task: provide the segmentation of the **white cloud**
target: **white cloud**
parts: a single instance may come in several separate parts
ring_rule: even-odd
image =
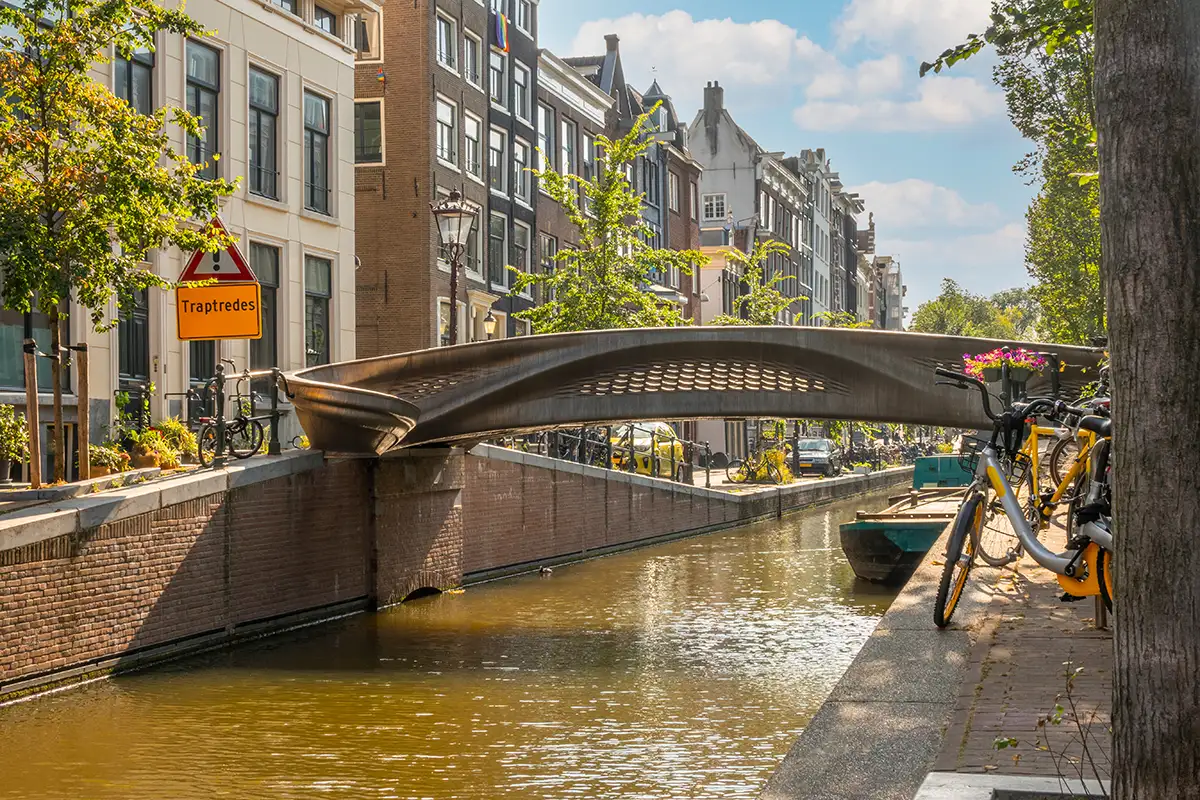
[[[672,95],[678,111],[689,122],[692,111],[701,106],[703,85],[716,79],[729,90],[761,90],[772,86],[804,84],[821,68],[837,64],[831,55],[795,29],[774,19],[740,23],[728,18],[697,20],[681,9],[658,15],[635,13],[618,18],[589,21],[582,25],[570,48],[570,55],[596,55],[604,52],[606,33],[620,36],[622,60],[627,81],[643,91],[656,77],[666,92]]]
[[[795,110],[793,119],[802,129],[818,131],[836,131],[852,129],[884,131],[929,131],[951,126],[964,126],[1001,113],[1005,107],[1002,95],[972,78],[938,76],[921,79],[914,98],[895,100],[848,96],[846,101],[824,100],[811,100]]]
[[[920,60],[929,60],[946,49],[962,42],[969,33],[981,33],[988,26],[992,0],[852,0],[834,26],[839,45],[844,49],[863,42],[878,49],[910,56]]]
[[[1029,285],[1029,277],[1024,264],[1025,225],[1015,221],[988,232],[955,237],[939,235],[923,239],[892,238],[887,233],[891,225],[880,218],[877,239],[877,253],[895,255],[900,264],[905,282],[910,290],[905,302],[914,314],[920,304],[938,296],[942,279],[949,276],[970,292],[987,295],[1010,288]]]
[[[903,60],[894,54],[879,59],[863,61],[853,67],[846,67],[836,62],[815,76],[805,89],[809,100],[822,100],[840,97],[848,93],[861,97],[870,97],[890,94],[901,89],[905,80],[905,65]]]
[[[926,227],[947,228],[964,228],[993,225],[1000,221],[1001,212],[994,203],[973,204],[964,199],[956,190],[938,185],[928,181],[914,178],[892,183],[873,182],[849,188],[849,191],[857,193],[862,197],[868,211],[875,213],[877,218],[890,229],[901,230]]]

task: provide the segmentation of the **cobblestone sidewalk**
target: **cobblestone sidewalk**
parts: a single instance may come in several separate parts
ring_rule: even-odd
[[[957,703],[936,770],[1077,778],[1109,778],[1113,643],[1110,630],[1096,630],[1094,599],[1071,603],[1059,602],[1062,592],[1054,576],[1026,557],[1012,570],[1002,571],[990,604],[987,626],[973,647]],[[1067,715],[1060,725],[1038,723],[1053,712],[1057,703],[1065,707]],[[1016,747],[995,749],[997,737],[1016,739]],[[1066,673],[1081,667],[1068,698]]]

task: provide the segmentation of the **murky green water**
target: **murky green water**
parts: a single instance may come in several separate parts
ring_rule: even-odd
[[[408,604],[388,613],[354,618],[0,709],[0,798],[587,798],[753,798],[858,651],[893,596],[856,581],[838,546],[837,525],[859,508],[883,504],[856,500],[776,522],[623,554]]]

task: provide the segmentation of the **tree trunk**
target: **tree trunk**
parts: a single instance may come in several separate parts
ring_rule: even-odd
[[[1114,797],[1118,800],[1183,800],[1200,798],[1200,545],[1196,533],[1200,512],[1200,394],[1197,390],[1197,369],[1200,364],[1200,4],[1192,0],[1096,0],[1096,85],[1102,189],[1102,259],[1108,299],[1115,423],[1113,476],[1117,551],[1115,556]]]
[[[65,457],[62,397],[62,389],[63,363],[61,349],[61,321],[59,311],[56,306],[49,315],[49,321],[51,336],[53,412],[54,483],[65,482]]]

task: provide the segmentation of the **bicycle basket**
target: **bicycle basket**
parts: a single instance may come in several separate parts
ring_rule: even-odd
[[[1008,466],[1008,479],[1010,486],[1017,487],[1021,487],[1027,476],[1032,465],[1031,459],[1024,453],[1018,453],[1017,455]]]
[[[983,448],[988,445],[989,441],[984,439],[965,437],[962,442],[962,446],[959,457],[959,463],[963,470],[974,476],[977,469]]]

